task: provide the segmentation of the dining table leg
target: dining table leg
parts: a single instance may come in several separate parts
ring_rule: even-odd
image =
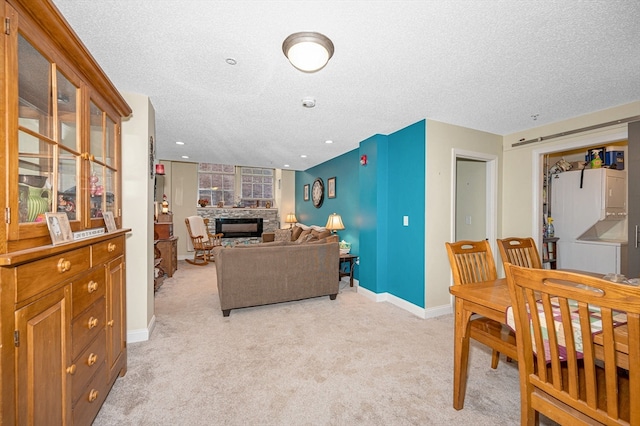
[[[453,405],[454,409],[458,410],[463,409],[466,390],[469,350],[470,326],[470,318],[473,312],[467,311],[464,307],[464,300],[456,297],[455,304],[455,317],[454,340],[454,372],[453,395]]]

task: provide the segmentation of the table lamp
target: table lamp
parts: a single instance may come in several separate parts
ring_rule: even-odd
[[[325,228],[330,230],[333,235],[337,230],[341,230],[345,229],[344,225],[342,221],[341,216],[336,213],[332,213],[329,217],[326,225]]]
[[[288,213],[285,219],[285,223],[289,223],[290,225],[290,230],[293,226],[293,224],[298,222],[296,217],[294,213]]]

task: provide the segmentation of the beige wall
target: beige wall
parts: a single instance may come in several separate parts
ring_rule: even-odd
[[[198,185],[197,168],[197,163],[178,162],[163,160],[161,161],[165,166],[165,181],[164,192],[167,196],[170,204],[170,209],[173,214],[174,235],[178,237],[178,259],[193,258],[193,252],[188,250],[188,235],[184,221],[186,217],[197,214]],[[274,198],[275,205],[279,210],[282,223],[279,227],[285,227],[284,220],[286,214],[290,211],[295,211],[295,171],[276,169],[275,173]]]
[[[124,228],[132,228],[126,239],[127,321],[127,341],[132,342],[148,340],[153,327],[154,319],[153,251],[153,191],[154,181],[150,178],[149,161],[149,139],[152,135],[155,141],[155,112],[152,104],[147,96],[129,93],[123,93],[124,98],[133,110],[132,116],[122,121],[122,188],[123,208],[122,223]]]
[[[604,146],[609,142],[618,140],[621,134],[626,135],[627,123],[620,124],[601,129],[529,144],[518,147],[511,147],[521,139],[527,140],[572,130],[634,116],[640,115],[640,101],[594,113],[504,136],[502,210],[502,236],[525,235],[531,235],[537,238],[541,224],[541,220],[534,219],[537,188],[540,186],[540,182],[533,182],[534,170],[534,162],[538,168],[538,162],[541,151],[551,152],[600,143]]]
[[[454,149],[474,152],[498,156],[498,169],[502,163],[502,137],[498,135],[435,121],[427,120],[426,139],[426,208],[425,265],[426,274],[425,291],[425,309],[427,310],[450,305],[451,298],[448,289],[451,284],[451,274],[444,243],[451,240],[452,221],[453,215],[452,209],[452,158]],[[498,202],[498,211],[502,208]],[[500,174],[497,175],[500,183]]]
[[[286,215],[291,212],[295,213],[295,171],[291,170],[276,169],[276,177],[275,192],[276,196],[275,201],[275,205],[279,211],[280,223],[279,228],[287,228],[289,225],[285,223]],[[279,181],[281,185],[277,185]]]
[[[170,161],[162,161],[165,166],[165,194],[168,196],[169,208],[173,215],[173,234],[178,237],[178,259],[192,258],[194,253],[188,251],[189,237],[186,229],[185,218],[197,214],[198,186],[197,163],[180,162]]]
[[[461,159],[456,162],[456,169],[457,173],[456,180],[456,196],[455,211],[456,218],[455,233],[455,240],[480,240],[486,238],[486,207],[487,190],[486,165],[483,161]],[[467,217],[471,223],[467,223]]]

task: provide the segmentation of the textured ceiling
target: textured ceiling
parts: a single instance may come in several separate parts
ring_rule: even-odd
[[[160,159],[273,167],[303,170],[358,147],[359,142],[375,134],[387,134],[426,118],[503,135],[595,111],[640,100],[640,3],[636,0],[573,1],[519,0],[345,1],[84,0],[52,0],[120,91],[147,94],[155,107],[157,150]],[[330,37],[335,45],[335,55],[323,70],[307,75],[291,67],[281,50],[282,42],[291,32],[318,31]],[[315,98],[318,106],[307,110],[300,105],[305,97]],[[233,57],[238,63],[231,67],[224,60]]]

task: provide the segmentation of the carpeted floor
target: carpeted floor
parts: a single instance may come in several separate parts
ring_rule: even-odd
[[[128,344],[128,374],[117,380],[93,425],[475,425],[514,425],[519,423],[519,397],[517,364],[501,361],[497,370],[490,369],[490,352],[483,346],[472,344],[466,402],[462,411],[452,409],[453,315],[424,320],[388,303],[375,303],[360,295],[343,280],[338,298],[333,302],[327,297],[231,311],[230,317],[224,318],[220,310],[215,279],[215,265],[196,267],[181,261],[174,277],[166,280],[156,295],[156,326],[150,341]]]

